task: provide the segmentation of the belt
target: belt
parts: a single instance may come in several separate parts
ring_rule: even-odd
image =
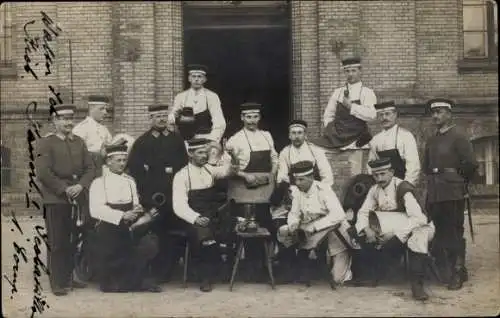
[[[431,171],[432,174],[437,174],[441,173],[450,172],[456,173],[457,171],[457,169],[455,168],[432,168]]]

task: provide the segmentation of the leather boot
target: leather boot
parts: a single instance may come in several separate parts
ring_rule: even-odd
[[[299,250],[297,256],[298,260],[297,265],[298,263],[298,277],[297,282],[301,284],[305,284],[307,288],[311,286],[310,267],[309,255],[310,251],[308,250]]]
[[[429,297],[425,291],[423,287],[423,283],[425,276],[425,259],[426,255],[421,253],[416,253],[412,251],[409,251],[410,257],[410,269],[411,285],[412,295],[415,300],[424,301],[428,299]]]
[[[448,287],[449,290],[458,290],[463,287],[463,283],[468,277],[467,271],[465,267],[465,246],[462,247],[457,252],[453,253],[452,266],[452,275]]]

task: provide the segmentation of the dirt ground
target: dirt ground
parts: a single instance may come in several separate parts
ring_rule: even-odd
[[[55,297],[50,292],[47,275],[41,276],[42,293],[49,307],[41,315],[37,312],[36,316],[49,317],[167,317],[175,316],[190,317],[277,317],[376,316],[487,316],[499,314],[500,296],[499,220],[496,214],[475,216],[476,243],[472,244],[468,238],[467,262],[470,278],[461,291],[449,291],[444,287],[435,282],[427,282],[426,288],[431,297],[427,302],[419,302],[412,300],[408,282],[401,280],[384,282],[377,288],[361,287],[342,287],[333,292],[326,283],[317,282],[310,288],[297,285],[278,285],[274,292],[267,284],[249,284],[236,281],[234,292],[229,292],[227,284],[218,284],[212,293],[201,293],[196,284],[192,284],[185,290],[178,281],[163,285],[164,291],[158,294],[144,293],[112,294],[103,294],[94,286],[72,292],[66,297]],[[33,257],[34,226],[43,224],[42,218],[17,217],[24,234],[20,234],[8,217],[2,216],[2,308],[4,317],[26,317],[30,315],[34,292]],[[27,249],[28,263],[20,260],[17,281],[17,293],[11,294],[11,288],[5,276],[11,280],[13,276],[14,252],[13,241]],[[45,263],[45,248],[42,248],[42,259]]]

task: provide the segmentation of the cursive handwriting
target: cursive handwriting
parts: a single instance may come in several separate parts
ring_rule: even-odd
[[[17,279],[19,270],[20,256],[25,263],[27,263],[28,259],[26,255],[26,250],[23,246],[19,246],[17,242],[13,242],[14,250],[13,258],[14,260],[12,279],[11,279],[6,275],[2,275],[7,281],[11,287],[11,294],[10,298],[12,299],[14,294],[18,292],[16,282],[17,284]],[[20,225],[15,215],[14,210],[11,213],[11,221],[20,233],[24,234]],[[14,233],[14,228],[10,230]]]
[[[49,251],[47,235],[44,231],[44,226],[37,226],[35,227],[37,234],[34,238],[34,246],[33,246],[35,254],[33,258],[33,262],[34,266],[33,270],[34,284],[33,290],[34,294],[31,309],[31,317],[33,317],[37,312],[41,314],[45,311],[45,307],[50,308],[46,301],[46,297],[42,293],[43,289],[39,279],[42,275],[42,271],[48,275],[50,275],[48,267],[45,264],[40,258],[41,252],[40,246],[43,240]]]

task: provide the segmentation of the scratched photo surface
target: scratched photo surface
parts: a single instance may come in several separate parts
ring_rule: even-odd
[[[249,317],[404,316],[468,316],[499,315],[500,296],[498,138],[498,43],[496,2],[489,0],[375,0],[371,1],[181,1],[147,2],[3,2],[0,6],[0,41],[2,316],[10,317]],[[422,302],[414,298],[410,241],[376,286],[351,286],[349,275],[333,283],[335,265],[325,272],[320,248],[287,260],[297,268],[290,283],[280,234],[283,226],[291,229],[290,209],[301,209],[299,201],[268,204],[282,184],[297,183],[289,200],[311,200],[300,187],[300,168],[289,164],[292,145],[303,137],[321,181],[311,181],[329,198],[317,202],[338,202],[337,210],[348,223],[362,206],[370,186],[376,187],[375,181],[355,188],[354,177],[371,173],[369,161],[380,155],[373,143],[380,140],[399,151],[413,195],[428,199],[436,193],[446,196],[446,183],[464,184],[459,214],[464,210],[465,264],[469,275],[459,290],[449,290],[433,266],[425,267],[424,289],[429,298]],[[105,292],[97,277],[93,250],[107,245],[92,235],[102,225],[126,228],[127,237],[107,249],[118,255],[124,249],[123,240],[136,243],[149,235],[165,262],[155,266],[146,249],[127,253],[129,260],[107,271],[130,273],[121,282],[131,290]],[[436,157],[440,167],[428,166],[428,143],[436,134],[436,113],[431,114],[427,102],[434,98],[449,98],[453,126],[466,145],[446,142],[433,150],[454,153]],[[192,206],[195,187],[216,188],[216,175],[235,174],[222,185],[228,200],[212,218],[175,210]],[[227,227],[239,237],[230,244],[204,238],[199,251],[191,242],[185,265],[185,240],[194,229],[210,229],[225,216],[230,221]],[[460,151],[465,149],[475,166],[473,177],[443,181],[443,189],[429,187],[429,179],[446,166],[445,160],[465,160]],[[357,121],[372,140],[361,145],[362,134],[338,147],[323,146],[333,125],[344,119]],[[249,263],[255,253],[245,246],[240,268],[235,263],[238,244],[262,230],[270,232],[260,237],[273,237],[258,271]],[[242,204],[258,208],[240,215],[230,199],[235,178],[243,178],[242,193],[253,196]],[[140,219],[157,223],[166,203],[171,205],[171,217],[163,229],[149,228],[146,236],[133,232]],[[403,138],[386,137],[384,126],[393,119],[410,134],[411,150]],[[198,263],[211,243],[219,247],[218,265],[207,270]],[[248,170],[255,152],[269,156],[269,170]],[[105,197],[132,204],[122,209],[102,199],[108,215],[99,218],[97,198]],[[355,240],[346,242],[336,226],[333,230],[346,255],[356,254]],[[199,156],[191,137],[211,140],[209,151]],[[394,102],[394,118],[380,116],[380,102]],[[219,197],[205,191],[196,208],[201,211]],[[256,210],[264,204],[274,223],[267,229]],[[208,124],[208,131],[189,131],[182,120]],[[106,175],[115,173],[121,178],[114,186],[98,188]],[[275,190],[266,202],[255,200],[256,191],[270,187]],[[138,147],[163,136],[168,147]],[[198,161],[211,167],[183,178]],[[329,267],[342,261],[332,255],[329,235],[327,252]],[[261,137],[238,134],[255,126]],[[357,73],[347,71],[350,57],[360,57],[349,62],[359,67]],[[350,80],[359,75],[362,85],[355,89]],[[182,235],[173,234],[174,224],[182,224]],[[204,96],[193,95],[197,85],[203,88]],[[152,189],[167,185],[167,195]],[[253,225],[260,230],[239,235]],[[306,266],[311,279],[301,281]],[[259,115],[245,113],[244,109],[258,109]],[[168,278],[156,279],[157,273],[168,273]],[[169,162],[158,169],[152,162]],[[229,215],[222,216],[223,207],[229,207]],[[289,123],[300,118],[306,125]],[[368,104],[372,113],[359,110]],[[246,277],[256,271],[259,279]],[[178,246],[169,245],[175,235]],[[135,175],[132,161],[141,172]],[[375,267],[368,261],[360,266]]]

